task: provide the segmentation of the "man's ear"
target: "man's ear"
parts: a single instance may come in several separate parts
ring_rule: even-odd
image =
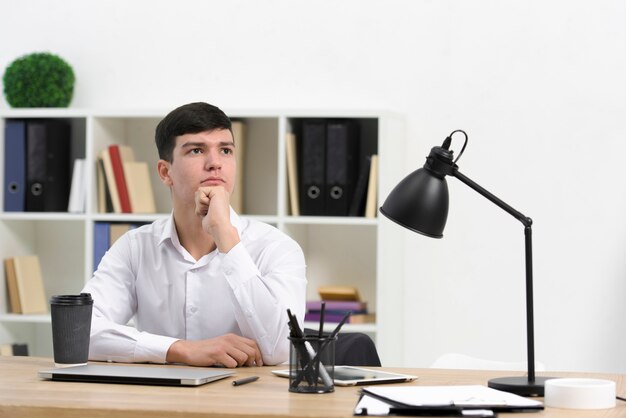
[[[160,159],[157,163],[157,169],[159,176],[161,180],[166,186],[171,187],[172,185],[172,181],[170,176],[169,173],[171,165],[170,163],[164,160]]]

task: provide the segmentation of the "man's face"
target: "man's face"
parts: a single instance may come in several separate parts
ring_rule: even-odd
[[[199,133],[182,135],[176,138],[176,143],[172,155],[172,163],[159,160],[159,172],[164,183],[172,189],[172,199],[193,205],[195,191],[202,186],[222,186],[231,194],[235,183],[236,169],[235,148],[232,134],[228,129],[208,131]]]

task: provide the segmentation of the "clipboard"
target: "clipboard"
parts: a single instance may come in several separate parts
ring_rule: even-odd
[[[355,408],[354,415],[367,416],[409,415],[418,416],[459,416],[492,417],[498,412],[525,412],[540,411],[545,408],[541,402],[480,385],[465,385],[463,386],[417,386],[395,387],[365,387]]]

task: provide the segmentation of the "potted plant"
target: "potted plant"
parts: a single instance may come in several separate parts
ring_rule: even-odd
[[[4,90],[5,97],[10,106],[19,108],[28,107],[67,107],[72,100],[75,78],[72,67],[59,56],[45,52],[38,52],[22,56],[11,63],[6,69],[3,76]]]

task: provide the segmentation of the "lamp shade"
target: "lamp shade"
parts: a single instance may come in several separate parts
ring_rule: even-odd
[[[444,176],[439,176],[427,168],[420,168],[403,179],[391,192],[380,209],[381,213],[391,220],[408,229],[432,238],[442,238],[448,214],[449,198],[448,186]]]

